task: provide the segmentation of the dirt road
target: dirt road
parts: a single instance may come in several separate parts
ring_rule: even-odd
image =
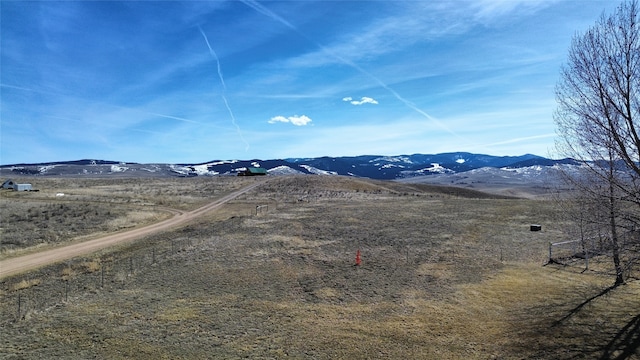
[[[13,275],[40,267],[97,251],[114,245],[132,241],[146,236],[173,228],[186,223],[208,212],[218,208],[227,202],[261,185],[265,181],[259,181],[241,189],[231,193],[204,206],[189,212],[176,212],[172,218],[150,225],[128,231],[110,235],[79,243],[56,248],[0,261],[0,279]]]

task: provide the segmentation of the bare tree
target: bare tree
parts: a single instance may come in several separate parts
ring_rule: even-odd
[[[565,176],[583,198],[592,199],[596,208],[590,221],[606,225],[616,277],[615,285],[624,283],[622,252],[628,250],[627,243],[621,244],[621,237],[630,238],[629,231],[634,232],[640,218],[640,140],[639,125],[640,117],[640,53],[639,8],[637,0],[621,4],[613,14],[607,17],[603,14],[596,24],[583,34],[576,34],[570,47],[566,65],[562,67],[556,90],[558,108],[554,116],[560,139],[557,144],[558,151],[565,156],[574,158],[582,164],[582,172]]]

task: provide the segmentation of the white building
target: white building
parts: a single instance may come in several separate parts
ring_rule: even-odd
[[[14,183],[14,190],[17,191],[32,191],[32,185],[27,183],[21,184]]]

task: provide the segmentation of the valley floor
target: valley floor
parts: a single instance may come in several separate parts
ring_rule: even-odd
[[[608,264],[593,259],[592,270],[584,271],[581,264],[545,266],[548,242],[563,239],[563,220],[551,201],[495,197],[427,186],[312,176],[277,178],[225,206],[224,211],[210,213],[188,226],[151,236],[129,246],[70,261],[2,281],[0,297],[0,334],[3,339],[1,359],[78,358],[142,359],[247,358],[289,358],[560,359],[631,359],[640,357],[640,284],[636,279],[612,290]],[[529,232],[531,223],[543,224],[543,232]],[[356,251],[360,250],[362,265],[354,267]]]

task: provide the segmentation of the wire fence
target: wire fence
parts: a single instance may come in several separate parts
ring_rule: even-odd
[[[35,312],[52,309],[74,301],[86,294],[119,289],[125,289],[137,274],[144,271],[152,271],[155,266],[172,260],[181,252],[210,239],[203,239],[195,240],[188,238],[170,240],[169,244],[155,245],[148,249],[136,251],[125,257],[116,259],[108,255],[89,260],[85,259],[72,260],[55,267],[59,270],[46,274],[39,274],[35,277],[23,279],[8,286],[8,292],[2,296],[3,313],[1,318],[2,322],[21,320]],[[13,312],[6,307],[13,303]]]
[[[613,250],[609,239],[601,237],[590,237],[582,240],[571,240],[553,243],[549,242],[548,249],[549,255],[547,264],[558,264],[564,266],[579,266],[586,270],[615,274],[615,270],[612,267]],[[620,239],[618,252],[621,265],[625,278],[636,278],[640,276],[638,267],[636,266],[640,261],[640,248],[636,242],[625,236]]]
[[[200,236],[189,236],[188,231],[183,231],[187,234],[180,237],[181,229],[171,235],[179,235],[174,238],[167,238],[167,236],[157,236],[142,240],[123,251],[107,253],[90,257],[77,258],[20,276],[13,277],[2,282],[0,292],[0,323],[14,322],[26,319],[36,313],[62,307],[90,294],[126,289],[132,285],[137,275],[150,271],[156,271],[166,265],[173,266],[172,262],[184,262],[188,260],[184,255],[195,248],[206,243],[215,243],[221,240],[221,235]],[[216,225],[217,231],[212,231],[212,234],[219,234],[239,226],[249,217],[256,216],[267,212],[267,207],[263,206],[254,214],[232,217]]]

